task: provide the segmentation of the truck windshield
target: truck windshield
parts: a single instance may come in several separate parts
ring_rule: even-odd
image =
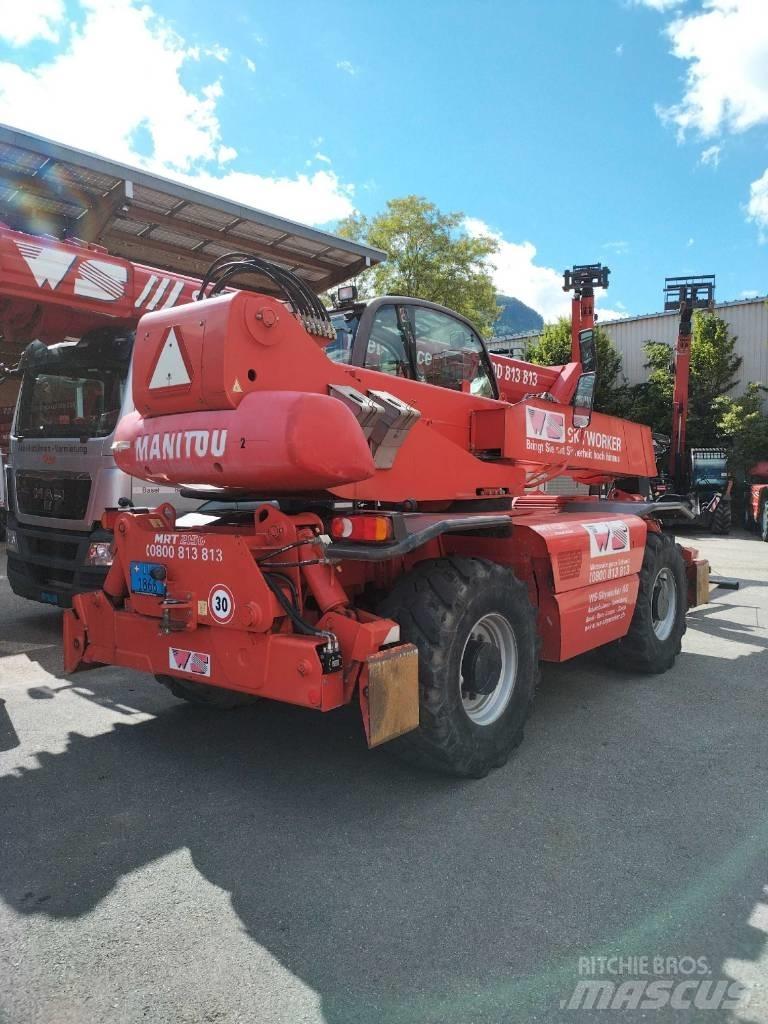
[[[29,371],[24,374],[19,403],[19,412],[16,427],[16,436],[29,438],[58,437],[98,438],[110,435],[115,428],[119,419],[127,373],[127,368],[98,368],[73,365],[69,367],[59,366],[49,371],[37,372]]]

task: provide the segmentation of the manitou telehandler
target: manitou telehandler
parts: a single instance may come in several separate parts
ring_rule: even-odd
[[[347,291],[341,309],[329,314],[304,282],[261,259],[240,252],[214,262],[203,282],[200,301],[143,315],[134,348],[133,411],[117,427],[112,450],[123,471],[153,482],[176,483],[208,504],[182,517],[170,506],[108,511],[103,525],[115,535],[115,557],[102,589],[76,596],[63,624],[66,671],[102,662],[151,673],[180,698],[226,706],[265,697],[327,712],[357,699],[370,746],[390,741],[396,750],[421,765],[463,776],[480,776],[504,762],[520,741],[542,660],[559,662],[600,647],[615,664],[643,672],[665,672],[680,651],[687,607],[707,599],[708,565],[660,530],[660,507],[635,495],[628,501],[573,500],[536,491],[541,482],[565,472],[590,484],[654,474],[650,429],[591,411],[596,362],[592,331],[581,331],[578,360],[551,369],[496,356],[496,371],[474,326],[448,309],[413,298],[387,297],[362,305]],[[225,288],[249,273],[269,281],[271,294]]]

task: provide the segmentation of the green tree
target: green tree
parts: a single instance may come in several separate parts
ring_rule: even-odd
[[[595,334],[598,362],[595,407],[597,411],[620,416],[626,414],[628,390],[622,371],[622,359],[604,330],[596,325]],[[537,342],[528,348],[526,357],[529,361],[546,366],[561,365],[571,360],[571,320],[562,316],[557,322],[545,326]]]
[[[714,411],[718,434],[729,449],[729,467],[732,473],[740,478],[758,461],[768,458],[768,417],[763,410],[765,395],[768,388],[751,382],[742,396],[737,399],[731,399],[724,395],[714,400]]]
[[[499,248],[496,240],[488,236],[470,236],[463,228],[464,214],[458,212],[444,213],[423,197],[413,195],[388,201],[384,211],[370,219],[356,214],[342,221],[337,228],[338,234],[384,250],[387,261],[361,274],[357,282],[362,295],[397,294],[421,298],[439,303],[459,312],[473,322],[484,335],[488,335],[499,313],[488,259]]]
[[[691,347],[688,420],[686,434],[688,447],[705,447],[722,443],[722,429],[719,421],[718,400],[738,383],[738,372],[743,361],[735,352],[737,337],[729,334],[728,324],[713,313],[698,311],[694,314]],[[648,341],[645,345],[649,378],[647,382],[630,389],[630,417],[648,424],[656,431],[671,434],[672,402],[674,386],[674,350],[666,344]]]

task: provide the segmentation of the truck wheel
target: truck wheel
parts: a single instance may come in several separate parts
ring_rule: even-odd
[[[726,535],[730,533],[732,522],[731,500],[723,498],[719,503],[714,513],[711,523],[711,533],[719,535]]]
[[[166,687],[175,697],[197,705],[203,705],[223,710],[228,710],[237,707],[254,703],[260,698],[240,692],[167,675],[155,675],[156,680]]]
[[[668,535],[648,532],[641,573],[637,602],[627,636],[605,646],[605,652],[613,667],[653,674],[663,673],[671,668],[681,649],[681,640],[686,630],[687,582],[684,560],[672,537]]]
[[[539,642],[535,613],[524,584],[509,570],[486,560],[454,557],[425,562],[401,578],[378,609],[380,614],[400,623],[402,641],[415,643],[419,652],[420,727],[390,744],[390,749],[411,763],[457,776],[479,778],[505,763],[522,738],[539,674]]]

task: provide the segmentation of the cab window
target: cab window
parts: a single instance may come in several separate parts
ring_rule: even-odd
[[[486,397],[494,397],[494,389],[480,340],[472,330],[462,322],[440,311],[416,305],[412,307],[414,325],[416,369],[419,379],[434,385]]]
[[[331,321],[336,333],[335,339],[326,347],[325,352],[330,359],[335,362],[347,364],[351,361],[354,341],[359,321],[359,317],[354,311],[331,314]]]
[[[411,376],[407,342],[399,322],[395,305],[383,305],[376,311],[370,331],[364,362],[364,367],[396,376],[405,377]]]

